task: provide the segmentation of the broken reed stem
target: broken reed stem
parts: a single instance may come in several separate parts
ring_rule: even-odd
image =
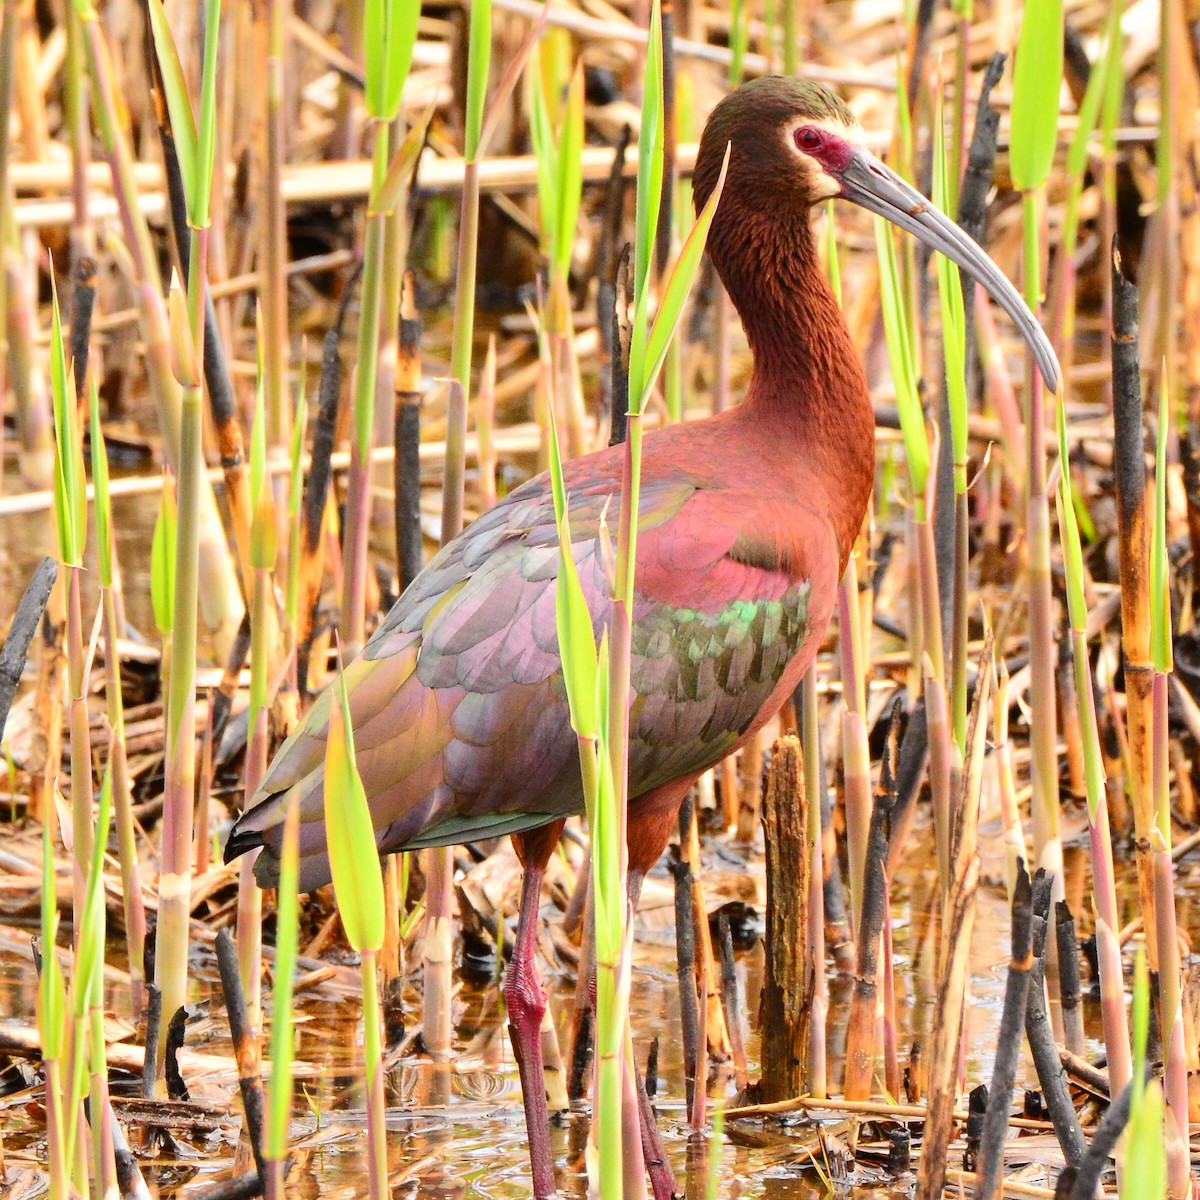
[[[1018,861],[1012,901],[1012,948],[988,1101],[981,1137],[977,1168],[977,1194],[984,1200],[990,1200],[998,1194],[1004,1162],[1004,1145],[1007,1137],[1009,1113],[1021,1045],[1032,961],[1031,881],[1023,861]]]
[[[34,571],[10,622],[8,634],[0,650],[0,740],[2,740],[9,711],[26,662],[29,648],[58,576],[58,563],[51,557],[45,555]]]
[[[760,1002],[759,1022],[762,1034],[760,1099],[768,1103],[799,1095],[803,1089],[808,1009],[806,984],[810,975],[804,960],[808,939],[809,868],[813,857],[808,842],[807,805],[816,801],[806,795],[803,757],[799,738],[788,734],[774,743],[763,801],[763,818],[767,887],[765,947],[766,951],[765,977]]]
[[[1045,975],[1045,957],[1048,947],[1048,920],[1055,881],[1051,874],[1040,874],[1034,888],[1032,928],[1033,961],[1030,973],[1025,1018],[1025,1030],[1046,1104],[1058,1141],[1068,1165],[1077,1168],[1085,1151],[1084,1140],[1055,1043],[1046,1004]]]
[[[1146,932],[1148,964],[1152,976],[1158,971],[1153,874],[1149,837],[1153,816],[1152,758],[1151,749],[1153,670],[1150,649],[1149,543],[1147,524],[1145,448],[1138,340],[1138,291],[1124,276],[1114,239],[1112,250],[1112,363],[1114,478],[1116,500],[1129,777],[1128,784],[1134,818],[1140,906]]]
[[[1079,963],[1079,951],[1073,916],[1066,901],[1060,900],[1054,905],[1055,921],[1055,932],[1059,957],[1060,995],[1067,1049],[1073,1054],[1083,1057],[1085,1051]]]
[[[265,1188],[267,1178],[263,1150],[265,1105],[258,1038],[250,1022],[242,986],[237,951],[227,930],[219,930],[216,936],[215,948],[232,1041],[238,1069],[239,1084],[245,1115],[245,1131],[249,1140],[261,1186]]]

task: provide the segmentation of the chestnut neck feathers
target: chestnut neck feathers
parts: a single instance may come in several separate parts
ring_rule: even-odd
[[[745,406],[751,429],[766,443],[784,443],[828,488],[830,517],[837,529],[843,564],[869,502],[874,472],[874,421],[866,381],[839,306],[821,269],[809,215],[815,198],[801,161],[789,148],[790,131],[804,119],[853,125],[853,119],[831,92],[803,82],[769,77],[743,86],[714,109],[701,142],[695,172],[695,200],[698,210],[714,188],[727,143],[731,148],[727,180],[708,239],[708,251],[742,321],[755,360]]]

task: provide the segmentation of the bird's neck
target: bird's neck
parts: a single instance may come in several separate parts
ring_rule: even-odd
[[[837,529],[843,562],[860,528],[870,498],[874,474],[874,420],[866,380],[839,305],[822,271],[808,216],[781,215],[776,219],[739,219],[709,243],[719,247],[717,267],[742,321],[754,358],[753,374],[744,405],[749,423],[763,441],[795,455],[815,478],[829,481],[830,515]]]

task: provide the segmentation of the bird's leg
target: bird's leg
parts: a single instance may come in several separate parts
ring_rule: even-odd
[[[671,1200],[677,1193],[676,1181],[668,1160],[658,1127],[655,1114],[639,1071],[636,1082],[644,1162],[654,1195],[654,1200]],[[631,917],[636,913],[645,872],[635,868],[628,871],[627,886]]]
[[[550,1142],[541,1043],[541,1027],[547,1004],[546,994],[540,983],[536,963],[536,941],[544,863],[527,862],[524,873],[516,938],[504,988],[510,1035],[519,1070],[527,1129],[535,1200],[549,1200],[557,1195]]]

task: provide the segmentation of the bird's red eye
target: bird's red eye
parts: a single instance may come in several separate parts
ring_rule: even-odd
[[[794,136],[797,147],[805,151],[813,151],[820,147],[823,141],[821,132],[811,127],[802,127],[797,129]]]

